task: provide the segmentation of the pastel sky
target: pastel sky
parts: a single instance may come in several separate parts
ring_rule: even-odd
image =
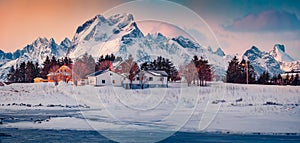
[[[214,49],[221,46],[225,53],[232,54],[238,53],[241,54],[247,49],[254,45],[265,51],[270,51],[276,43],[284,44],[288,53],[298,61],[300,58],[300,0],[202,0],[174,0],[172,1],[192,10],[191,13],[180,13],[166,5],[159,4],[150,0],[150,4],[146,7],[142,5],[133,7],[132,13],[138,20],[146,14],[149,20],[155,16],[162,21],[173,24],[182,23],[181,28],[197,38],[199,43],[205,46],[210,46]],[[123,4],[129,1],[121,0],[47,0],[0,0],[0,15],[1,19],[0,26],[0,49],[6,52],[10,52],[22,48],[31,43],[38,37],[54,38],[58,43],[66,37],[72,39],[77,27],[98,14],[101,14],[118,5]],[[205,40],[213,38],[204,30],[211,30],[206,28],[202,28],[203,24],[207,24],[211,29],[219,43],[211,46],[210,42],[205,42]],[[189,18],[193,13],[201,17],[204,21],[197,24],[196,20],[184,21]],[[143,24],[141,30],[154,32],[146,28]],[[166,25],[164,25],[160,28],[156,24],[156,29],[160,29],[164,30]],[[194,27],[185,23],[195,24]],[[169,14],[164,17],[163,13]]]

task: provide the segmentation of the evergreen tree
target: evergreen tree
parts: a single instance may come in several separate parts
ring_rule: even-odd
[[[106,55],[104,59],[102,54],[102,57],[101,55],[96,64],[96,71],[101,70],[105,70],[111,68],[113,61],[114,63],[115,57],[112,53],[111,55]]]
[[[14,77],[15,77],[14,82],[18,82],[17,83],[21,81],[20,74],[20,69],[18,65],[17,63],[15,72]]]
[[[19,73],[19,82],[22,83],[26,82],[25,73],[26,75],[26,64],[27,63],[23,62],[20,64]]]
[[[41,71],[41,77],[46,79],[49,71],[51,67],[51,62],[48,56],[47,56],[45,60],[42,65],[43,65],[43,67]]]
[[[27,62],[25,70],[25,82],[33,82],[34,77],[35,79],[34,70],[34,64],[30,61],[28,62]]]
[[[204,60],[202,56],[200,59],[201,60],[195,61],[193,61],[197,63],[195,64],[198,70],[198,78],[200,81],[200,86],[206,86],[206,82],[209,81],[213,80],[212,79],[212,73],[209,63],[208,65],[208,60]]]
[[[289,74],[287,74],[285,79],[284,80],[284,84],[287,85],[289,84],[289,80],[290,78]]]
[[[292,80],[292,85],[300,85],[299,80],[299,74],[296,74],[296,75],[293,81]]]
[[[261,74],[259,80],[258,78],[258,83],[261,84],[268,84],[270,79],[270,74],[269,73],[265,71],[266,72],[264,72]]]
[[[231,83],[235,83],[239,80],[237,80],[240,75],[239,62],[236,56],[229,62],[228,70],[227,68],[226,75],[226,82]]]
[[[283,84],[282,81],[283,83],[281,74],[278,74],[276,81],[276,84],[280,84],[279,85]]]
[[[248,71],[248,83],[255,83],[256,81],[256,75],[254,67],[251,65],[250,61],[247,61]]]
[[[243,59],[242,60],[240,63],[236,56],[229,62],[228,70],[227,68],[226,75],[226,82],[233,83],[247,83],[247,77],[248,79],[248,83],[255,83],[256,77],[255,71],[253,67],[250,62]]]
[[[159,57],[156,58],[158,59],[151,61],[153,62],[147,63],[149,62],[143,62],[145,63],[141,64],[141,69],[144,70],[158,70],[165,71],[168,75],[168,80],[169,80],[173,81],[178,80],[180,79],[178,70],[177,70],[172,62],[168,59],[162,58],[164,57],[159,56]]]
[[[289,80],[288,79],[289,85],[291,85],[294,80],[294,74],[292,74]]]
[[[8,81],[11,82],[16,82],[16,79],[15,74],[16,70],[15,70],[14,66],[11,66],[11,67],[7,76],[8,76]]]
[[[141,64],[141,70],[145,70],[145,71],[149,70],[149,66],[148,62],[145,62]]]
[[[59,65],[58,61],[57,61],[55,56],[52,56],[50,64],[50,68],[54,66]]]
[[[34,65],[34,69],[33,67],[34,71],[35,78],[36,77],[40,77],[40,69],[39,64],[37,61]]]

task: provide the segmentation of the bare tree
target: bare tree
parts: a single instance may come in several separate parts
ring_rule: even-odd
[[[187,65],[180,66],[180,72],[181,76],[183,76],[187,82],[188,86],[190,86],[193,80],[195,80],[197,77],[197,69],[194,63],[192,62],[191,62]]]

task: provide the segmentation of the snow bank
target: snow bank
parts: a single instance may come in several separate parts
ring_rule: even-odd
[[[41,109],[41,113],[45,110],[57,110],[74,109],[79,109],[81,116],[76,115],[69,117],[51,117],[51,120],[37,124],[33,122],[18,122],[4,123],[3,127],[67,129],[102,130],[141,130],[152,129],[174,131],[178,130],[191,132],[208,131],[221,131],[235,133],[300,133],[300,112],[300,88],[293,86],[246,85],[234,84],[214,83],[207,87],[187,87],[184,83],[181,87],[179,84],[170,88],[159,88],[139,90],[127,90],[120,87],[104,87],[82,86],[75,87],[71,85],[60,83],[57,87],[50,83],[40,83],[38,84],[13,84],[1,87],[0,100],[0,110],[5,113],[7,109],[17,110],[22,113],[22,109],[30,110]],[[32,106],[20,106],[21,102],[24,105],[31,104]],[[53,107],[45,105],[62,105]],[[34,106],[40,104],[44,106]]]

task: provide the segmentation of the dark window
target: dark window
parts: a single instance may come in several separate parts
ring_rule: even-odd
[[[153,81],[153,77],[149,77],[149,81]]]
[[[137,80],[140,80],[139,76],[138,78],[137,76]]]
[[[105,80],[102,80],[102,84],[105,84]]]
[[[110,76],[112,76],[112,73],[110,73]]]

